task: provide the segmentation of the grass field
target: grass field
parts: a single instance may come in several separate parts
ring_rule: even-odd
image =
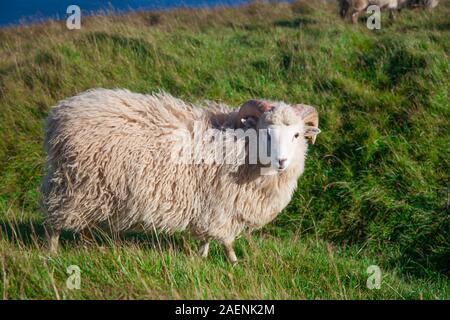
[[[252,4],[245,7],[208,10],[182,10],[84,18],[81,30],[67,30],[63,22],[54,22],[0,30],[0,296],[6,299],[143,298],[410,299],[450,299],[450,250],[449,185],[450,116],[449,99],[450,59],[450,2],[443,0],[435,12],[403,11],[394,23],[382,14],[382,30],[368,30],[363,22],[357,27],[339,19],[335,6],[294,4]],[[39,185],[44,172],[43,122],[50,107],[62,99],[93,87],[124,88],[139,92],[162,90],[189,101],[218,100],[234,106],[254,97],[306,103],[317,106],[320,115],[322,132],[310,153],[305,174],[291,203],[271,225],[237,240],[237,253],[241,260],[235,268],[228,264],[219,245],[213,244],[211,256],[204,261],[196,255],[197,241],[185,235],[130,234],[119,240],[100,235],[95,243],[89,243],[70,233],[65,234],[59,255],[50,258],[44,246],[42,220],[39,208]],[[366,287],[367,267],[378,264],[382,271],[381,289],[372,291]],[[66,287],[67,269],[72,264],[81,268],[81,289],[72,291]]]

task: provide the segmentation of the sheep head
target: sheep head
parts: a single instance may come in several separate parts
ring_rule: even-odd
[[[318,133],[320,133],[318,115],[314,107],[302,104],[288,105],[282,102],[273,102],[262,100],[249,100],[241,106],[237,114],[236,121],[236,127],[247,129],[255,129],[259,137],[258,141],[259,147],[267,148],[270,161],[270,167],[276,172],[280,172],[285,171],[296,157],[299,152],[305,154],[307,147],[306,141],[314,145]]]

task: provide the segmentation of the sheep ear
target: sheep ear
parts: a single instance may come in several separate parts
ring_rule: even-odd
[[[314,144],[316,139],[317,134],[320,133],[319,124],[319,117],[317,112],[315,108],[311,106],[303,104],[297,104],[292,106],[297,114],[303,119],[305,126],[305,137],[307,138],[309,143]]]
[[[257,120],[257,118],[256,117],[248,116],[250,117],[242,118],[241,121],[242,125],[243,123],[244,128],[248,129],[249,128],[256,128]]]
[[[310,143],[314,144],[316,137],[321,131],[320,129],[312,126],[305,126],[305,131],[304,135],[306,139],[307,138]]]

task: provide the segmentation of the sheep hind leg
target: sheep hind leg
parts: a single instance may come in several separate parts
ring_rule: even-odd
[[[223,244],[227,257],[229,261],[232,265],[236,265],[238,262],[236,254],[233,246],[234,242],[233,240],[231,241],[225,241]]]
[[[349,0],[340,0],[340,5],[339,3],[340,9],[340,14],[342,18],[345,18],[349,9],[350,5],[348,1]]]
[[[206,258],[208,256],[209,250],[209,245],[210,245],[209,241],[203,241],[201,244],[199,251],[199,253],[202,258]]]
[[[51,228],[46,228],[46,236],[47,240],[48,248],[51,254],[56,254],[58,250],[59,240],[60,235],[61,231],[50,227]]]

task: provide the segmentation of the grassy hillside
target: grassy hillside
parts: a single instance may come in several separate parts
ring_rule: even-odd
[[[450,3],[443,1],[435,12],[403,11],[394,24],[382,15],[382,30],[369,31],[362,21],[358,27],[339,20],[335,6],[310,6],[303,3],[283,4],[254,4],[240,8],[139,13],[122,16],[102,16],[83,19],[81,30],[67,30],[64,23],[56,22],[0,30],[0,280],[0,294],[5,298],[333,298],[347,299],[404,298],[448,299],[450,290],[449,272],[450,262],[449,178],[450,122],[449,93],[450,65]],[[120,241],[101,237],[96,244],[90,244],[69,233],[65,235],[61,254],[50,259],[43,247],[42,219],[39,210],[39,188],[45,156],[42,148],[44,119],[50,107],[62,99],[93,87],[124,88],[139,92],[165,90],[188,101],[217,100],[236,106],[247,99],[257,97],[313,104],[320,113],[322,133],[311,150],[305,174],[300,180],[294,199],[274,223],[251,235],[245,235],[236,243],[241,263],[234,268],[227,264],[221,248],[214,244],[211,257],[204,261],[196,256],[197,242],[186,236],[130,235]],[[366,289],[367,267],[373,263],[383,270],[381,290]],[[74,263],[82,270],[81,290],[66,289],[66,268]]]

